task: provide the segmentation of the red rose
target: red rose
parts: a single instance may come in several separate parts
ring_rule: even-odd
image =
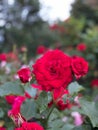
[[[46,48],[45,46],[41,45],[39,46],[38,46],[37,50],[37,54],[41,54],[45,53],[47,49]]]
[[[13,61],[18,60],[18,58],[16,54],[12,52],[9,52],[7,55],[7,60],[9,61]]]
[[[73,56],[72,59],[72,69],[75,75],[75,76],[77,79],[87,74],[88,70],[88,63],[84,58],[76,56]]]
[[[25,92],[25,97],[30,99],[31,98],[33,97],[31,96],[29,96],[31,95],[27,92]]]
[[[69,95],[69,91],[63,88],[59,88],[61,89],[55,89],[53,92],[53,100],[59,110],[60,110],[70,109],[71,107],[71,105],[68,99],[67,98],[65,102],[64,99],[65,101],[64,96]]]
[[[24,122],[20,128],[16,128],[15,130],[44,130],[44,129],[40,124],[33,122]]]
[[[15,99],[17,96],[13,95],[7,95],[5,98],[7,102],[7,103],[12,105],[14,103]]]
[[[59,110],[71,109],[72,108],[72,104],[68,101],[70,100],[66,100],[66,102],[65,102],[61,99],[57,102],[57,106]]]
[[[0,54],[0,61],[6,61],[7,59],[7,55],[5,53],[1,53],[3,54]]]
[[[6,130],[6,128],[2,127],[0,127],[0,130]]]
[[[98,87],[98,79],[93,79],[91,82],[91,86],[94,87]]]
[[[65,95],[68,95],[69,93],[69,91],[68,90],[61,87],[62,88],[56,89],[54,89],[53,92],[53,99],[55,102],[60,99]]]
[[[51,26],[50,25],[50,30],[56,30],[60,27],[56,24],[55,24]]]
[[[22,103],[25,101],[26,97],[24,96],[17,96],[15,99],[13,105],[12,103],[12,107],[11,110],[8,111],[8,115],[13,121],[16,126],[18,126],[23,122],[25,121],[25,118],[22,116],[20,111]]]
[[[81,43],[77,45],[77,50],[80,51],[85,51],[87,47],[85,43]]]
[[[60,111],[61,110],[69,109],[73,106],[72,105],[67,98],[65,102],[64,96],[68,96],[69,92],[70,91],[63,89],[65,88],[60,88],[62,89],[55,89],[53,92],[53,98],[48,104],[49,109],[54,103]]]
[[[23,68],[21,69],[17,72],[20,79],[23,83],[26,83],[30,81],[32,77],[31,78],[31,73],[30,68]]]
[[[73,77],[71,69],[71,57],[70,57],[62,52],[63,51],[57,50],[51,50],[44,54],[45,55],[40,58],[40,60],[39,58],[33,66],[33,72],[35,75],[36,79],[38,83],[39,84],[41,85],[43,90],[48,91],[50,91],[54,89],[59,88],[61,87],[66,88],[68,84],[72,81]]]
[[[17,96],[15,99],[13,104],[12,105],[12,109],[8,111],[8,116],[12,116],[15,117],[20,113],[20,109],[23,102],[23,100],[24,102],[26,98],[23,96]]]

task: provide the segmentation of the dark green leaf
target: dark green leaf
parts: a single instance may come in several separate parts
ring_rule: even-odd
[[[20,82],[15,81],[17,82],[8,82],[0,86],[0,96],[3,96],[11,94],[18,95],[23,95],[24,91],[22,87],[19,83]]]
[[[28,100],[26,100],[21,107],[21,112],[23,116],[24,117],[28,120],[32,118],[32,117],[36,117],[37,113],[37,107],[35,101],[32,99]]]

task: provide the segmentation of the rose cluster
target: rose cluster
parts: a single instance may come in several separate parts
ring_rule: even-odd
[[[63,110],[67,108],[69,109],[71,108],[73,104],[70,104],[70,102],[67,98],[66,102],[63,100],[66,95],[68,96],[69,94],[69,90],[68,92],[67,87],[75,78],[78,79],[86,75],[88,71],[88,62],[83,58],[78,56],[74,56],[72,57],[68,55],[57,49],[55,50],[50,50],[46,52],[43,56],[36,60],[35,64],[32,65],[32,71],[29,67],[20,69],[18,72],[17,72],[20,79],[24,84],[28,82],[30,82],[31,79],[35,78],[36,80],[36,84],[31,84],[31,86],[37,89],[39,93],[42,91],[51,92],[52,94],[52,99],[50,103],[49,101],[48,107],[50,107],[54,104],[56,105],[59,110]],[[31,130],[36,129],[43,130],[43,127],[33,122],[31,123],[26,122],[20,114],[20,107],[22,103],[25,99],[24,97],[19,97],[14,99],[15,102],[17,102],[12,105],[12,110],[9,111],[9,115],[14,117],[15,118],[21,117],[22,121],[21,119],[20,125],[21,123],[20,127],[19,127],[14,130],[22,130],[29,129],[27,130],[33,129]],[[36,94],[35,100],[37,98],[39,94]],[[14,112],[16,115],[16,117],[15,117],[14,116]],[[17,104],[18,104],[18,108],[17,108]],[[17,110],[17,112],[16,113],[16,108]],[[16,119],[14,120],[17,121]],[[33,74],[33,78],[32,76]],[[19,122],[19,119],[18,120]]]
[[[68,55],[59,50],[51,50],[47,52],[40,58],[39,58],[33,66],[33,73],[35,76],[38,83],[39,84],[41,85],[43,90],[47,91],[51,91],[55,89],[63,88],[65,89],[68,85],[69,83],[73,81],[74,76],[78,79],[85,75],[88,71],[88,62],[81,57],[75,56],[71,57]]]

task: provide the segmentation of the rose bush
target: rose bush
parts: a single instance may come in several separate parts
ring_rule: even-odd
[[[51,130],[56,130],[54,129],[62,130],[66,130],[64,129],[70,130],[83,129],[83,130],[87,129],[88,130],[98,128],[98,124],[97,122],[98,118],[97,105],[95,101],[91,99],[89,100],[84,96],[87,95],[81,92],[84,91],[84,87],[83,87],[76,81],[78,78],[78,81],[83,78],[85,78],[88,71],[88,63],[83,57],[79,56],[72,56],[65,53],[60,50],[56,49],[57,50],[47,50],[42,56],[37,58],[33,64],[27,65],[21,65],[17,67],[16,63],[12,64],[15,68],[15,64],[17,69],[13,71],[13,74],[9,72],[9,76],[14,74],[18,76],[18,78],[17,79],[13,79],[13,81],[8,79],[8,82],[4,83],[6,80],[1,82],[0,85],[0,95],[1,103],[0,116],[4,123],[2,123],[1,127],[2,129],[15,130]],[[8,64],[7,62],[3,68],[2,69],[3,74],[5,71],[6,65]]]

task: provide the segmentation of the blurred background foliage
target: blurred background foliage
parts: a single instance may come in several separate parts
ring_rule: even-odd
[[[0,3],[0,12],[1,16],[0,18],[1,22],[0,29],[0,35],[1,39],[0,41],[1,43],[0,50],[5,51],[13,50],[12,49],[13,45],[16,44],[18,48],[22,46],[22,45],[26,45],[29,51],[29,53],[35,53],[35,50],[38,45],[41,44],[48,46],[54,42],[55,42],[55,36],[51,34],[48,23],[43,21],[39,15],[38,13],[40,9],[40,5],[38,0],[21,0],[13,1],[15,2],[11,5],[10,6],[7,0],[1,0]]]
[[[89,45],[89,49],[92,51],[98,51],[97,47],[98,47],[98,19],[98,1],[96,0],[77,0],[72,4],[71,15],[68,19],[62,22],[58,21],[54,24],[53,25],[49,25],[49,23],[45,21],[40,17],[39,13],[41,6],[38,0],[19,0],[15,1],[10,5],[8,1],[9,0],[1,0],[0,3],[0,31],[0,51],[3,52],[12,51],[15,45],[18,49],[25,45],[28,49],[28,55],[30,56],[35,54],[36,50],[39,45],[43,45],[47,47],[61,48],[64,49],[64,47],[69,46],[74,46],[74,47],[81,42],[84,42]],[[93,50],[92,49],[93,46]]]

